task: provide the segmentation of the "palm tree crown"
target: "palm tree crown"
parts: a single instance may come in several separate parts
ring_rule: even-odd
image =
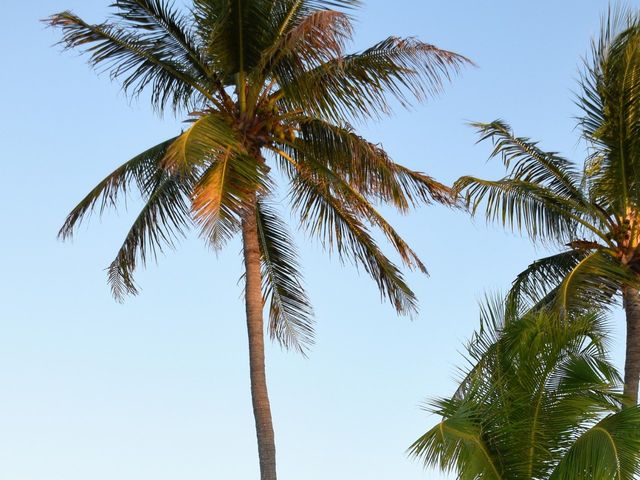
[[[284,180],[292,208],[299,218],[302,229],[344,260],[357,264],[367,272],[399,313],[416,312],[416,299],[399,269],[374,242],[374,228],[387,238],[406,266],[427,272],[419,258],[376,209],[376,203],[388,203],[403,212],[416,205],[434,200],[451,203],[448,189],[426,175],[396,164],[381,147],[357,135],[349,122],[369,120],[390,113],[392,102],[405,106],[440,92],[443,82],[469,60],[412,38],[390,37],[363,51],[347,55],[345,47],[352,34],[351,18],[346,12],[360,4],[357,0],[194,0],[191,9],[184,13],[166,0],[115,0],[115,14],[105,23],[91,25],[69,11],[51,16],[47,23],[62,30],[64,46],[84,51],[95,69],[108,70],[133,97],[148,91],[154,109],[186,116],[190,128],[173,138],[164,141],[128,161],[105,178],[70,213],[59,234],[66,239],[89,211],[114,205],[133,187],[138,187],[146,201],[108,271],[113,293],[118,298],[137,291],[131,272],[164,247],[170,246],[194,223],[213,248],[220,249],[235,235],[242,233],[245,274],[245,296],[250,353],[251,384],[262,480],[275,480],[275,443],[265,377],[262,309],[268,299],[270,335],[286,347],[305,352],[313,339],[312,309],[302,283],[298,261],[287,226],[272,200],[278,178]]]
[[[603,319],[598,314],[590,313],[575,317],[569,324],[560,316],[544,310],[522,314],[494,300],[482,310],[481,328],[468,345],[470,367],[454,397],[432,401],[429,410],[442,418],[441,422],[427,432],[410,447],[410,453],[424,461],[426,465],[457,473],[457,478],[465,480],[633,480],[640,471],[640,407],[623,409],[619,389],[622,382],[606,355]]]
[[[403,104],[439,92],[443,80],[468,60],[414,39],[389,38],[362,52],[346,55],[343,49],[352,32],[350,16],[329,7],[353,8],[359,3],[354,0],[195,0],[189,17],[162,0],[117,0],[114,19],[93,26],[68,11],[49,17],[48,24],[63,29],[63,45],[84,50],[95,68],[108,69],[133,96],[150,89],[152,105],[161,112],[170,106],[176,113],[188,112],[189,129],[129,160],[97,185],[69,215],[60,233],[63,238],[70,236],[80,220],[98,204],[101,210],[114,204],[132,183],[142,191],[147,201],[108,272],[115,297],[137,292],[131,272],[164,245],[171,245],[193,218],[206,239],[217,249],[240,230],[241,220],[256,200],[260,223],[266,288],[271,294],[274,317],[306,319],[309,309],[298,279],[298,270],[290,244],[284,225],[268,198],[274,187],[273,167],[288,181],[289,197],[304,230],[344,258],[364,267],[399,312],[415,311],[416,301],[398,269],[378,250],[368,226],[381,229],[407,266],[424,270],[424,264],[376,210],[372,202],[386,202],[403,211],[421,202],[450,201],[447,188],[427,176],[394,163],[381,147],[358,136],[348,122],[373,118],[390,111],[390,95]],[[288,346],[295,338],[277,335]]]
[[[593,44],[592,54],[582,78],[582,93],[578,102],[583,112],[580,121],[583,137],[589,144],[590,154],[581,167],[555,153],[542,151],[534,141],[515,135],[507,124],[501,121],[476,125],[483,140],[492,139],[495,146],[492,156],[501,155],[509,175],[495,182],[471,177],[461,177],[455,187],[464,193],[473,213],[484,203],[488,219],[500,221],[513,228],[526,231],[531,238],[564,247],[563,252],[536,261],[514,281],[510,297],[532,305],[553,303],[563,312],[569,313],[594,306],[614,304],[617,294],[623,294],[628,319],[629,345],[625,375],[626,393],[636,401],[640,371],[640,308],[637,289],[640,279],[640,18],[627,12],[609,13],[604,23],[600,39]]]

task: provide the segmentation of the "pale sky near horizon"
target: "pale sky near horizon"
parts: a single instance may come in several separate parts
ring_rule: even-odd
[[[251,408],[238,241],[216,257],[193,235],[137,276],[143,293],[119,305],[111,298],[104,270],[117,250],[138,203],[83,224],[72,242],[60,243],[55,236],[67,212],[112,168],[181,129],[179,119],[158,119],[144,102],[128,102],[105,74],[97,76],[78,55],[52,47],[59,35],[37,21],[66,8],[95,23],[105,18],[109,0],[40,0],[32,2],[6,2],[0,39],[6,47],[3,73],[0,77],[2,159],[0,163],[0,211],[2,266],[0,281],[0,480],[194,480],[259,478]],[[297,234],[308,289],[316,310],[317,340],[308,360],[269,344],[267,362],[281,480],[359,479],[376,480],[447,479],[406,457],[406,447],[438,420],[419,409],[425,398],[452,394],[464,343],[478,325],[478,303],[486,292],[505,290],[515,275],[546,250],[532,247],[528,240],[446,208],[431,205],[403,217],[384,211],[429,267],[430,276],[406,273],[421,302],[421,314],[414,320],[396,318],[390,305],[381,304],[374,282],[352,268],[327,259],[319,246]],[[470,57],[479,66],[465,69],[437,100],[358,129],[370,139],[382,143],[394,159],[449,184],[464,173],[493,178],[504,173],[498,159],[486,163],[490,145],[480,143],[467,121],[508,120],[518,134],[540,140],[543,147],[580,162],[586,152],[574,128],[578,111],[573,101],[580,64],[608,4],[605,0],[479,1],[369,0],[358,14],[353,48],[361,49],[389,35],[413,36]],[[612,315],[614,358],[622,369],[622,316]]]

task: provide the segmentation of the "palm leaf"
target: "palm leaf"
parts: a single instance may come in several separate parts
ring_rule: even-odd
[[[311,156],[303,155],[298,149],[296,157],[297,161],[295,165],[298,175],[303,176],[308,184],[313,184],[317,190],[328,190],[338,199],[340,203],[360,218],[365,219],[373,226],[379,228],[396,250],[407,267],[419,269],[423,273],[427,273],[426,268],[418,256],[367,199],[354,187],[354,183],[344,179]]]
[[[196,166],[205,165],[212,160],[219,157],[228,151],[237,154],[244,154],[246,150],[237,134],[227,121],[225,116],[217,112],[207,112],[195,118],[190,127],[178,137],[168,150],[163,161],[163,167],[172,170],[188,170]]]
[[[326,185],[315,182],[304,174],[293,177],[290,194],[292,207],[299,213],[301,224],[310,235],[318,238],[331,252],[336,250],[341,260],[349,260],[365,269],[377,284],[381,294],[388,299],[399,313],[408,314],[417,312],[417,299],[404,280],[400,271],[381,251],[366,228],[358,218],[358,214],[334,196]]]
[[[247,214],[251,199],[256,192],[265,193],[269,190],[269,180],[263,163],[251,156],[234,154],[229,147],[227,151],[214,158],[198,179],[193,188],[192,195],[192,210],[194,218],[201,229],[202,235],[216,249],[222,248],[226,242],[239,231],[243,216]]]
[[[144,266],[149,257],[156,259],[158,253],[162,252],[164,247],[174,247],[176,240],[183,235],[187,228],[191,225],[189,196],[193,187],[194,177],[190,175],[173,175],[161,169],[157,169],[153,177],[149,179],[148,194],[145,204],[129,230],[114,260],[108,268],[108,276],[113,295],[117,300],[122,301],[126,294],[137,294],[137,289],[132,276],[134,270],[140,265]]]
[[[289,110],[301,109],[309,114],[340,123],[351,118],[365,118],[378,117],[381,113],[389,114],[391,110],[388,94],[404,106],[408,106],[410,96],[420,100],[440,92],[444,81],[448,79],[464,65],[470,63],[466,58],[411,38],[405,39],[391,37],[362,52],[334,59],[290,79],[276,77],[284,95],[281,102]]]
[[[270,337],[277,340],[283,347],[295,349],[304,355],[313,343],[314,337],[313,311],[304,287],[296,250],[286,224],[280,217],[273,206],[264,200],[260,200],[257,206],[257,222],[262,258],[262,270],[264,297],[270,301],[269,317]]]
[[[553,292],[553,298],[557,295],[557,289],[569,273],[590,253],[584,250],[573,249],[564,252],[539,259],[532,263],[516,277],[508,294],[507,301],[518,305],[523,304],[533,306],[540,303],[549,304],[548,295]]]
[[[626,266],[620,262],[609,249],[600,249],[590,253],[580,260],[563,279],[556,294],[556,303],[561,312],[570,312],[575,310],[590,309],[597,305],[605,308],[613,303],[612,298],[619,290],[621,285],[636,285],[638,281],[633,272]]]
[[[161,112],[169,102],[174,109],[196,109],[206,100],[216,103],[215,99],[206,89],[198,77],[194,75],[192,66],[183,64],[184,58],[173,56],[172,48],[161,41],[157,41],[127,30],[116,23],[107,23],[92,25],[70,12],[62,12],[49,17],[46,21],[50,26],[61,28],[63,33],[62,43],[67,48],[82,48],[82,52],[90,55],[90,63],[93,67],[111,71],[111,78],[122,78],[123,89],[134,96],[138,95],[149,86],[151,87],[151,102]]]
[[[490,157],[501,156],[505,166],[510,172],[510,177],[531,183],[543,185],[556,195],[571,200],[577,204],[588,208],[588,201],[584,196],[580,188],[580,173],[576,169],[573,163],[561,157],[556,152],[543,152],[536,143],[527,138],[515,136],[509,126],[500,119],[487,124],[479,123],[472,124],[479,132],[481,136],[479,142],[489,139],[493,142],[494,149]]]
[[[640,472],[638,461],[638,451],[640,451],[640,407],[633,406],[606,417],[579,437],[567,454],[555,469],[550,479],[556,480],[634,480]]]
[[[149,176],[153,174],[167,150],[177,137],[173,137],[141,153],[119,167],[111,173],[89,192],[85,197],[68,215],[58,234],[63,239],[71,237],[75,228],[84,218],[87,214],[94,210],[96,206],[100,204],[99,210],[100,214],[109,206],[115,207],[121,193],[126,193],[132,182],[136,183],[141,192],[145,193]]]
[[[291,147],[284,144],[283,148],[294,154],[302,151],[305,157],[310,156],[346,181],[363,196],[393,205],[401,212],[406,212],[409,207],[430,203],[434,200],[446,204],[453,204],[453,196],[449,188],[422,173],[413,171],[394,162],[380,145],[376,145],[357,135],[349,124],[337,125],[316,118],[304,116],[296,116],[290,119],[299,126],[299,137]]]

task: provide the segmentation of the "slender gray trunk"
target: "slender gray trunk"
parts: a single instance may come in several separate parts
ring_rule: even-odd
[[[255,207],[244,218],[242,224],[243,248],[245,268],[245,293],[246,315],[249,345],[250,367],[251,391],[258,446],[261,480],[276,480],[276,457],[275,444],[270,405],[266,381],[264,347],[263,302],[261,280],[261,259],[256,218]]]
[[[639,290],[626,287],[623,290],[623,302],[626,315],[627,328],[626,343],[625,371],[624,374],[624,395],[635,405],[638,401],[638,390],[640,378],[640,299]]]

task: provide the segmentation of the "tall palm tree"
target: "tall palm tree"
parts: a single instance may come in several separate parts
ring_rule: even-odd
[[[524,299],[532,304],[553,302],[562,311],[567,312],[596,304],[613,306],[621,293],[626,314],[627,330],[625,373],[625,392],[630,400],[637,403],[640,374],[640,180],[640,20],[636,13],[610,13],[604,22],[600,39],[595,43],[581,83],[582,93],[578,101],[582,111],[579,125],[591,151],[582,167],[552,152],[544,152],[528,138],[517,137],[503,121],[475,125],[481,134],[481,140],[492,139],[495,146],[492,156],[500,155],[508,171],[507,176],[495,182],[469,177],[460,178],[455,187],[464,193],[474,214],[485,200],[487,218],[528,233],[531,238],[561,247],[562,252],[533,262],[514,282],[510,297]]]
[[[468,345],[468,359],[471,365],[454,397],[432,401],[429,410],[443,419],[410,446],[410,453],[424,461],[425,465],[456,473],[460,480],[635,480],[640,472],[640,406],[622,408],[620,391],[621,381],[615,369],[608,360],[604,344],[606,339],[602,317],[593,313],[577,316],[568,324],[563,317],[545,310],[531,311],[523,315],[499,302],[492,302],[483,309],[481,327]]]
[[[292,207],[303,229],[343,260],[354,262],[367,272],[400,314],[415,312],[416,299],[397,266],[388,259],[373,239],[371,228],[380,230],[388,239],[406,266],[426,272],[421,260],[373,206],[385,202],[404,212],[416,205],[432,201],[451,202],[448,189],[431,178],[394,162],[382,148],[357,135],[348,122],[367,120],[390,113],[392,102],[404,106],[438,93],[447,79],[469,60],[412,38],[390,37],[364,51],[346,55],[345,46],[352,36],[351,18],[346,12],[359,4],[358,0],[194,0],[191,9],[184,13],[166,0],[115,0],[115,14],[104,23],[91,24],[70,12],[55,13],[46,22],[62,30],[64,46],[87,53],[92,67],[110,71],[113,78],[121,80],[125,91],[134,96],[148,91],[153,107],[161,112],[171,108],[176,115],[187,115],[190,128],[134,157],[106,177],[70,213],[59,234],[66,239],[89,211],[114,206],[131,187],[138,187],[146,201],[108,271],[112,290],[117,299],[137,291],[131,272],[165,247],[173,244],[193,222],[213,248],[220,249],[236,234],[241,235],[244,255],[246,316],[249,342],[251,386],[262,480],[276,479],[275,443],[264,366],[263,307],[269,301],[269,332],[282,345],[304,353],[313,340],[312,308],[302,285],[298,261],[287,226],[271,199],[278,180],[284,180]]]

